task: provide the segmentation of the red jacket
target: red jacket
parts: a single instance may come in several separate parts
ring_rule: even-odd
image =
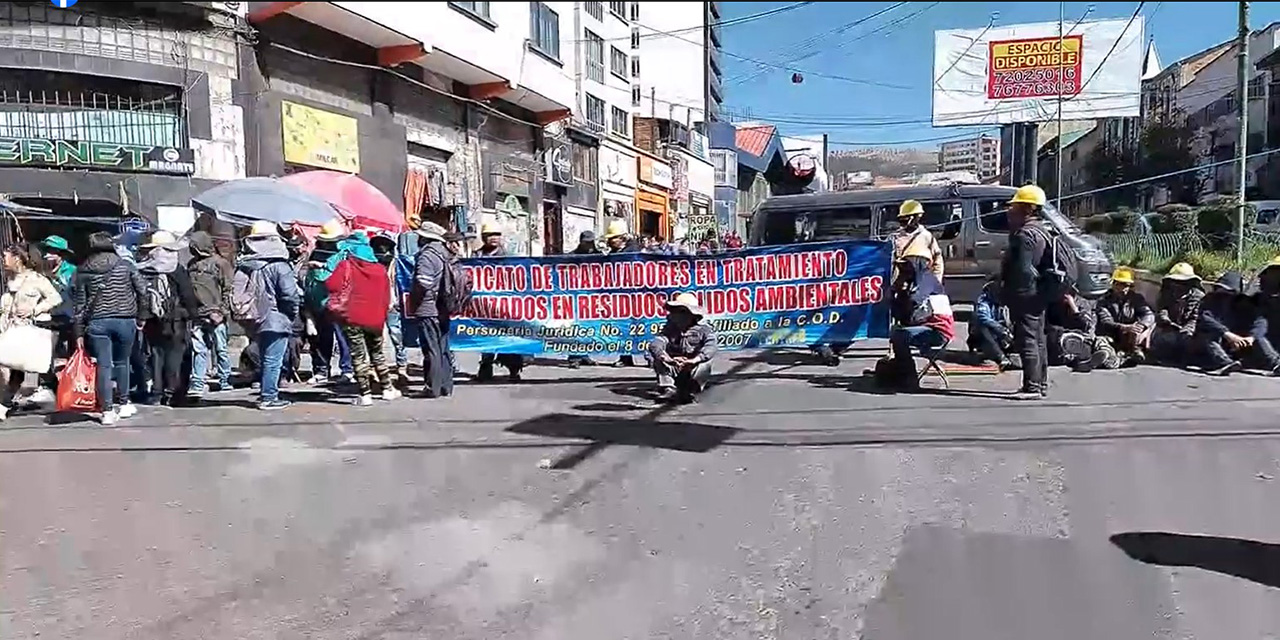
[[[385,325],[390,305],[390,283],[387,269],[378,263],[348,256],[339,262],[325,283],[329,292],[328,309],[340,322],[370,330],[381,331]]]

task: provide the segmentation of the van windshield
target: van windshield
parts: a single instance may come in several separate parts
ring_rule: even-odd
[[[873,226],[873,209],[867,205],[826,209],[765,211],[763,244],[768,246],[847,239],[866,239],[871,237]]]

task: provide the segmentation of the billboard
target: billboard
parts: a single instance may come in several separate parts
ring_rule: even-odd
[[[1063,119],[1139,116],[1141,75],[1144,52],[1144,20],[1140,18],[1066,23],[1067,32],[1059,37],[1059,22],[1037,23],[998,28],[938,31],[935,35],[935,49],[932,122],[934,126],[985,125],[1050,121],[1057,118],[1060,99]]]

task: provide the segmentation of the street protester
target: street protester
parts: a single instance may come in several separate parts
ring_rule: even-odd
[[[923,206],[918,200],[908,199],[901,203],[897,216],[900,227],[892,233],[891,237],[894,247],[894,259],[907,255],[909,251],[913,254],[920,253],[928,255],[927,264],[929,269],[941,283],[945,270],[943,253],[935,237],[929,229],[922,224],[925,211]]]
[[[315,245],[308,260],[304,288],[306,309],[314,327],[311,337],[310,351],[313,372],[311,380],[312,384],[321,385],[328,383],[333,373],[332,358],[336,348],[339,358],[338,367],[343,383],[354,383],[353,367],[348,342],[327,310],[328,290],[324,283],[330,275],[332,267],[341,259],[339,243],[349,235],[346,225],[342,220],[335,218],[322,226],[315,240]]]
[[[102,424],[109,425],[136,415],[137,409],[130,399],[130,360],[138,333],[138,322],[146,317],[147,292],[143,278],[133,264],[120,256],[110,234],[102,231],[89,235],[87,257],[78,267],[72,282],[74,304],[73,321],[78,347],[88,347],[88,353],[96,362],[96,396]]]
[[[591,230],[586,230],[580,233],[578,245],[569,253],[573,255],[600,255],[601,252],[596,243],[597,238],[595,232]],[[582,366],[595,366],[596,362],[589,356],[569,356],[568,361],[568,367],[576,369]]]
[[[144,278],[147,294],[147,313],[141,325],[142,333],[148,343],[153,385],[148,402],[170,408],[180,400],[182,392],[187,386],[182,369],[190,344],[192,320],[198,322],[200,305],[195,293],[189,272],[179,259],[180,243],[172,233],[158,229],[144,246],[148,250],[146,259],[138,263],[137,268]]]
[[[912,246],[895,263],[895,275],[891,286],[890,313],[895,326],[890,333],[891,355],[877,363],[875,371],[878,381],[887,387],[911,390],[918,388],[919,378],[912,352],[913,348],[918,349],[925,358],[930,358],[939,350],[944,348],[955,337],[955,323],[950,301],[941,282],[930,269],[930,255],[924,246]]]
[[[1049,297],[1042,284],[1042,273],[1052,236],[1042,223],[1043,208],[1048,202],[1043,189],[1034,185],[1025,185],[1017,190],[1008,203],[1007,217],[1009,229],[1008,246],[1002,261],[1001,278],[1005,303],[1009,306],[1014,333],[1014,343],[1019,350],[1022,368],[1022,384],[1014,398],[1028,400],[1046,397],[1048,392],[1048,350],[1045,329],[1045,317]]]
[[[1260,345],[1265,343],[1267,349],[1274,353],[1276,345],[1280,345],[1280,256],[1276,256],[1266,265],[1258,275],[1258,291],[1254,294],[1252,308],[1266,324],[1266,329],[1258,333],[1261,337]],[[1280,376],[1280,370],[1274,368],[1270,369],[1272,376]]]
[[[1201,303],[1205,295],[1201,287],[1201,278],[1194,272],[1194,268],[1188,263],[1176,263],[1163,278],[1157,299],[1156,325],[1150,341],[1152,357],[1161,364],[1180,366],[1186,364],[1186,355],[1191,346]]]
[[[605,254],[610,256],[626,254],[639,253],[643,250],[638,240],[631,235],[626,220],[619,218],[614,218],[607,224],[604,238],[606,245]],[[633,354],[625,354],[620,356],[613,366],[618,367],[636,367]]]
[[[1146,299],[1134,289],[1135,276],[1132,269],[1122,266],[1115,269],[1112,276],[1112,287],[1096,304],[1098,336],[1107,339],[1115,349],[1121,360],[1121,366],[1133,366],[1145,362],[1147,349],[1156,321],[1155,314]]]
[[[1192,354],[1194,363],[1199,364],[1208,375],[1225,377],[1244,368],[1244,360],[1254,348],[1254,336],[1255,330],[1252,303],[1242,294],[1243,278],[1238,272],[1228,271],[1211,284],[1201,304],[1193,340]]]
[[[1097,316],[1095,303],[1079,294],[1073,287],[1057,299],[1050,302],[1046,309],[1046,330],[1048,363],[1053,366],[1064,365],[1079,373],[1087,373],[1097,369],[1114,369],[1120,366],[1120,359],[1109,341],[1098,337],[1096,333]]]
[[[232,370],[229,346],[229,319],[234,271],[231,263],[217,253],[211,234],[204,231],[194,231],[187,237],[191,258],[187,267],[198,306],[197,316],[192,318],[190,328],[192,352],[190,381],[187,393],[189,398],[194,400],[203,397],[208,388],[208,379],[211,367],[216,371],[219,391],[230,391]]]
[[[511,382],[518,382],[521,378],[521,373],[524,366],[524,359],[522,355],[514,354],[483,353],[480,358],[479,367],[475,380],[479,382],[488,382],[494,378],[494,363],[501,364],[508,372],[508,377]],[[507,257],[502,231],[497,225],[490,223],[483,223],[481,231],[482,246],[476,251],[474,257],[482,258],[491,257]]]
[[[51,312],[60,306],[63,298],[46,272],[46,262],[39,248],[24,243],[11,245],[3,250],[3,267],[6,277],[4,292],[0,297],[0,334],[22,325],[34,325],[48,327],[52,319]],[[27,372],[11,368],[7,373],[7,383],[0,392],[0,421],[6,419],[11,408],[24,403],[19,400],[18,395],[26,379]],[[22,339],[17,341],[27,344],[34,341]],[[31,371],[36,374],[45,374],[47,371]],[[24,334],[14,334],[14,338]]]
[[[397,282],[396,263],[397,251],[395,238],[368,228],[365,232],[369,237],[372,250],[377,261],[385,270],[388,278],[389,296],[388,312],[385,324],[388,337],[391,343],[394,359],[396,384],[402,386],[408,383],[408,358],[403,336],[402,315],[403,298]]]
[[[365,231],[357,231],[340,242],[336,259],[325,282],[329,291],[328,311],[346,337],[351,352],[358,391],[358,395],[354,403],[358,406],[372,406],[374,390],[380,392],[383,400],[395,400],[401,395],[394,385],[390,368],[387,364],[383,339],[391,297],[391,281],[386,267],[379,263]]]
[[[711,363],[717,352],[718,344],[716,330],[706,319],[706,312],[699,304],[696,295],[689,293],[680,293],[665,304],[667,318],[661,332],[650,341],[649,350],[650,359],[658,381],[658,398],[664,402],[692,403],[706,387],[710,378],[712,367]]]
[[[261,410],[276,410],[288,407],[291,403],[280,398],[279,391],[284,364],[295,322],[301,311],[303,294],[298,285],[297,275],[289,260],[289,250],[275,223],[260,221],[253,224],[248,235],[243,239],[241,252],[233,279],[232,311],[234,319],[252,336],[259,353],[259,396],[257,407]]]
[[[74,254],[65,238],[54,234],[45,238],[40,244],[48,277],[61,298],[60,304],[49,312],[50,318],[47,327],[55,333],[54,360],[64,360],[71,356],[74,344],[72,280],[76,271],[76,266],[72,261]],[[40,375],[38,387],[35,391],[19,400],[19,405],[40,405],[55,402],[57,382],[56,365]]]
[[[452,396],[454,367],[449,350],[450,311],[446,302],[449,294],[450,266],[457,259],[445,245],[445,229],[434,222],[423,221],[416,232],[419,236],[419,248],[415,258],[414,275],[406,310],[418,325],[423,372],[425,382],[424,395],[429,398]]]
[[[993,279],[987,282],[974,305],[968,328],[967,345],[971,352],[978,355],[982,361],[989,361],[998,365],[1000,371],[1016,369],[1016,364],[1008,354],[1013,338],[1012,330],[1007,307],[1000,300],[1000,281]]]

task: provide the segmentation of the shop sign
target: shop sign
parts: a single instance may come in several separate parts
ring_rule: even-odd
[[[696,131],[690,131],[690,136],[689,151],[696,157],[701,159],[706,162],[710,162],[710,150],[707,137]]]
[[[572,187],[574,182],[572,168],[572,152],[568,141],[562,139],[546,137],[547,148],[545,155],[546,174],[545,178],[546,182],[563,187]]]
[[[656,161],[646,156],[638,156],[638,162],[639,180],[659,187],[665,189],[670,190],[673,185],[673,175],[671,167],[664,163]]]
[[[287,101],[282,101],[282,124],[284,155],[285,162],[295,164],[350,173],[359,173],[360,167],[358,136],[358,121],[354,118]]]
[[[176,175],[192,175],[195,171],[194,154],[193,150],[162,146],[124,144],[53,139],[0,137],[0,166],[75,168]]]

